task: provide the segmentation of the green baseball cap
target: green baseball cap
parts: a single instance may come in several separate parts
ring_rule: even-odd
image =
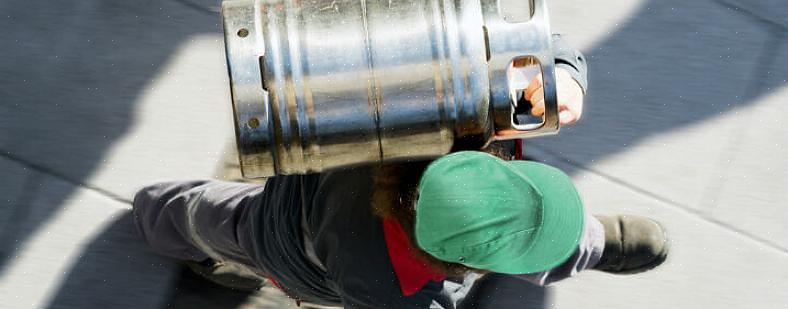
[[[582,233],[584,222],[584,212],[581,200],[570,178],[558,169],[540,163],[525,161],[505,161],[487,153],[471,151],[465,151],[447,155],[431,163],[421,178],[416,209],[415,233],[418,246],[440,260],[458,263],[474,268],[509,274],[523,274],[543,271],[560,265],[574,253]]]

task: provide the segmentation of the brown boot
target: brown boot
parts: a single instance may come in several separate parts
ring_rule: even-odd
[[[622,274],[632,274],[647,271],[661,264],[666,260],[669,247],[665,231],[660,224],[653,220],[643,217],[631,215],[618,215],[616,216],[594,216],[604,225],[605,235],[605,247],[601,259],[594,269],[611,273]]]

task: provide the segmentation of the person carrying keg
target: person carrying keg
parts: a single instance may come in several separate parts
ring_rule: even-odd
[[[133,201],[133,218],[143,238],[159,253],[183,260],[195,271],[221,284],[240,289],[257,289],[265,282],[273,283],[295,300],[322,305],[350,308],[448,308],[513,307],[533,284],[544,285],[573,276],[582,270],[593,269],[613,273],[637,273],[656,267],[666,259],[668,248],[664,229],[653,220],[635,216],[594,217],[586,212],[571,179],[558,169],[539,163],[512,159],[512,144],[494,143],[482,151],[458,151],[432,161],[416,161],[349,167],[309,175],[284,175],[268,178],[264,185],[209,181],[189,181],[154,184],[139,191]],[[555,37],[558,93],[561,123],[570,124],[580,119],[587,81],[585,61],[580,53],[566,46],[561,37]],[[544,106],[538,95],[541,82],[536,78],[521,95],[533,105],[532,112],[537,117]],[[219,274],[230,265],[245,270],[241,274]]]

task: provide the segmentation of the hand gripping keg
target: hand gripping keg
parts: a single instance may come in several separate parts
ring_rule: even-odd
[[[333,167],[410,158],[437,157],[459,148],[480,148],[495,140],[522,138],[557,132],[559,125],[549,24],[545,0],[532,0],[530,20],[516,23],[506,21],[498,0],[229,0],[222,4],[226,50],[240,162],[244,177],[265,177],[270,175],[318,172]],[[536,63],[542,75],[545,103],[545,115],[536,123],[518,123],[516,93],[509,79],[514,59]]]

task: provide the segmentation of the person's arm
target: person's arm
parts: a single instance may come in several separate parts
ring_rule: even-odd
[[[558,69],[564,69],[580,86],[584,94],[587,92],[588,85],[587,74],[587,66],[585,57],[581,52],[571,47],[560,34],[553,34],[553,48],[556,67]]]

